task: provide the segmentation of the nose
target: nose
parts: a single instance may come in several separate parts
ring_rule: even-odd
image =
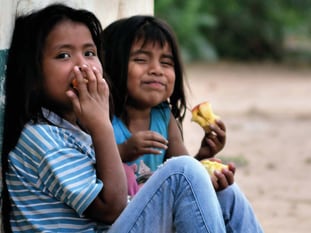
[[[82,54],[80,54],[76,56],[76,61],[75,62],[77,66],[81,67],[83,65],[87,65],[87,61],[84,55]]]
[[[158,76],[162,76],[163,74],[163,69],[160,62],[156,61],[152,61],[151,63],[150,61],[150,65],[148,73],[151,75]]]

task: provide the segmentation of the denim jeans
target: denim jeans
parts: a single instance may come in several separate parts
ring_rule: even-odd
[[[216,193],[207,172],[199,162],[189,156],[182,156],[170,159],[161,166],[151,177],[128,205],[108,231],[110,233],[168,233],[172,232],[183,233],[202,233],[206,232],[210,233],[235,232],[251,233],[262,232],[251,208],[248,202],[236,185],[229,186],[226,190]]]

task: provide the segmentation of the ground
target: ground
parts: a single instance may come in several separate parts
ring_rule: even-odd
[[[235,64],[229,63],[201,64],[186,65],[186,72],[191,90],[189,94],[189,108],[203,101],[207,100],[211,102],[215,113],[219,115],[226,124],[227,132],[227,142],[225,148],[217,155],[227,161],[236,162],[237,168],[235,179],[251,203],[266,233],[309,233],[311,228],[310,218],[311,214],[311,175],[310,171],[311,165],[311,67],[291,66],[264,64]],[[190,121],[190,113],[188,110],[184,124],[184,132],[185,142],[189,150],[193,154],[197,151],[204,131],[195,123]]]

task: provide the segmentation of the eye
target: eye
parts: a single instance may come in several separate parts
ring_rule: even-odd
[[[143,56],[136,56],[138,57],[134,57],[133,60],[134,61],[138,63],[145,63],[149,60],[145,57]]]
[[[86,51],[85,54],[85,56],[89,57],[90,56],[96,56],[96,53],[93,51]]]
[[[70,54],[68,53],[61,53],[57,55],[56,58],[59,59],[65,59],[70,57]]]
[[[165,66],[174,67],[174,62],[170,59],[163,59],[162,61],[161,59],[161,64]]]
[[[133,60],[138,63],[145,63],[147,60],[143,58],[134,58]]]

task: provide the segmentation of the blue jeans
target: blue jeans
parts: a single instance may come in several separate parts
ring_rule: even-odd
[[[110,233],[141,233],[145,232],[152,233],[168,233],[173,232],[184,233],[202,233],[206,232],[210,233],[235,232],[251,233],[262,232],[260,227],[248,202],[236,185],[231,185],[227,189],[216,194],[208,174],[201,164],[196,160],[189,156],[182,156],[170,159],[152,175],[148,181],[128,205],[108,231]]]

